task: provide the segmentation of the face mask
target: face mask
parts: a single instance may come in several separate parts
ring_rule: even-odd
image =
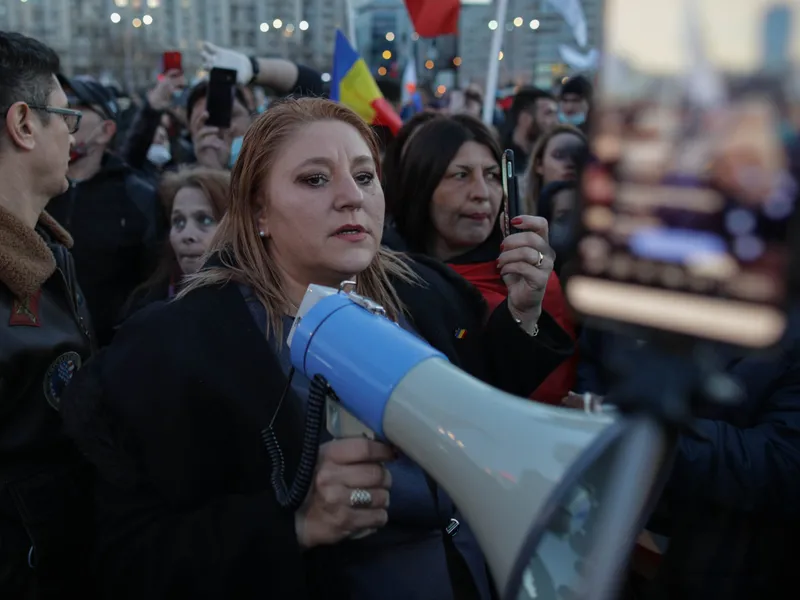
[[[149,148],[147,154],[147,159],[153,164],[158,167],[160,167],[170,162],[172,158],[170,149],[162,145],[153,144]]]
[[[578,127],[584,124],[586,120],[586,113],[578,113],[571,115],[567,115],[559,110],[558,115],[559,123],[571,125]]]
[[[232,169],[241,151],[243,139],[243,136],[240,136],[233,139],[231,146],[231,150],[229,162],[228,167]]]

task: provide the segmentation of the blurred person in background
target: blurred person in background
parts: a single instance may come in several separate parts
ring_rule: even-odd
[[[577,234],[579,217],[578,210],[578,186],[575,180],[550,182],[542,188],[537,203],[537,214],[549,222],[550,243],[556,253],[556,258],[554,270],[559,277],[563,281],[577,269],[578,265],[575,260],[577,256]]]
[[[516,277],[509,284],[508,300],[486,320],[484,313],[470,314],[453,284],[429,267],[381,247],[384,212],[377,141],[366,123],[348,108],[324,99],[288,99],[271,106],[249,129],[232,175],[231,205],[214,238],[213,255],[172,302],[155,305],[129,320],[111,346],[74,381],[64,402],[67,425],[98,470],[96,572],[107,598],[263,598],[265,593],[278,598],[441,600],[490,597],[488,576],[480,549],[465,525],[455,538],[446,531],[457,508],[418,466],[386,446],[363,439],[332,439],[325,433],[309,495],[298,511],[283,509],[270,476],[272,468],[262,444],[263,430],[273,421],[289,474],[296,471],[311,381],[292,369],[286,338],[309,283],[338,287],[343,280],[357,279],[356,291],[378,302],[399,325],[422,336],[467,371],[512,393],[527,394],[564,355],[544,319],[538,336],[540,290],[547,273],[517,256],[504,257]],[[542,223],[530,217],[520,226],[532,234]],[[378,530],[360,539],[349,539],[363,531]],[[454,334],[460,325],[467,335]]]
[[[542,271],[541,329],[569,351],[556,363],[542,363],[541,355],[549,354],[546,344],[529,355],[531,370],[541,376],[540,385],[528,395],[535,400],[558,404],[574,383],[575,364],[567,362],[558,366],[573,353],[574,342],[574,326],[569,316],[558,278],[552,272],[554,254],[548,243],[547,222],[537,218],[545,229],[543,233],[524,232],[504,238],[499,223],[503,196],[500,164],[502,151],[492,131],[478,120],[467,115],[418,118],[404,126],[397,138],[403,145],[386,156],[399,162],[387,168],[385,183],[387,207],[394,230],[387,231],[385,243],[397,250],[408,251],[418,260],[423,256],[447,267],[450,277],[460,283],[463,294],[472,304],[477,315],[501,311],[508,300],[510,273],[506,268],[507,257],[524,257]]]
[[[69,597],[92,598],[92,587],[88,580],[88,556],[92,535],[90,469],[63,431],[60,412],[62,392],[92,352],[90,319],[78,285],[69,249],[71,236],[44,211],[50,198],[68,189],[67,173],[70,147],[82,115],[71,107],[56,77],[60,62],[55,52],[39,42],[17,33],[0,32],[0,113],[4,117],[0,126],[0,299],[0,527],[0,598],[12,600],[58,600]]]
[[[70,184],[68,191],[50,200],[48,211],[74,238],[73,252],[78,280],[85,295],[100,347],[109,343],[122,308],[133,289],[148,277],[157,263],[161,240],[165,230],[163,216],[155,188],[143,177],[108,149],[116,133],[117,104],[113,95],[93,78],[82,76],[69,80],[59,77],[72,106],[83,112],[81,128],[76,132],[70,154],[69,172]]]
[[[172,147],[169,128],[165,126],[165,118],[170,121],[169,111],[173,105],[177,94],[184,88],[186,83],[182,72],[178,70],[169,70],[146,95],[143,102],[136,112],[120,153],[123,160],[131,166],[142,171],[156,183],[161,172],[173,165]]]
[[[558,111],[558,122],[580,128],[584,133],[588,132],[588,122],[593,91],[591,82],[586,77],[579,75],[569,78],[562,86],[559,94]]]
[[[527,212],[538,215],[538,203],[541,190],[548,184],[558,181],[576,181],[580,168],[588,158],[588,141],[585,135],[576,127],[561,124],[556,126],[540,137],[532,152],[525,174],[518,179],[520,196]]]
[[[131,314],[144,306],[156,301],[172,299],[180,288],[184,275],[195,273],[200,267],[221,219],[228,210],[231,177],[227,171],[209,169],[202,167],[185,167],[178,171],[165,174],[161,181],[159,192],[170,226],[169,235],[160,264],[151,277],[134,290],[126,312]]]
[[[528,167],[531,153],[537,141],[558,123],[558,107],[555,97],[550,93],[535,87],[522,87],[515,95],[505,123],[505,134],[502,139],[503,147],[514,151],[514,159],[517,175],[521,178]]]

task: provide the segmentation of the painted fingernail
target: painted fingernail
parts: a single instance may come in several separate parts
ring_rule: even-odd
[[[504,249],[504,242],[501,242],[500,246],[500,250],[503,251]]]
[[[510,220],[511,224],[517,225],[521,224],[523,221],[524,220],[520,217],[516,217]]]

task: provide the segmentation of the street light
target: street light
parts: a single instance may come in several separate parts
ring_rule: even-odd
[[[392,32],[387,32],[385,38],[386,40],[390,42],[394,40],[395,38],[395,34]]]
[[[538,19],[534,19],[532,20],[531,20],[529,25],[532,30],[536,30],[540,27],[540,23]]]
[[[148,15],[144,15],[142,19],[144,25],[148,25],[152,24],[153,20],[152,16]]]
[[[134,28],[138,28],[142,26],[142,22],[141,19],[137,18],[134,18],[132,22],[132,24]]]
[[[326,83],[331,81],[331,75],[328,73],[322,73],[321,78],[322,81]]]
[[[309,26],[309,24],[307,21],[303,20],[299,23],[299,28],[301,31],[305,31],[308,30]]]
[[[378,71],[377,71],[380,76],[385,76],[387,73],[387,69],[383,66],[382,66],[378,68]]]
[[[382,54],[383,59],[387,60],[391,59],[392,55],[391,51],[387,50],[384,50]]]
[[[425,65],[426,69],[431,70],[434,68],[434,63],[432,60],[428,59],[425,63]]]
[[[502,61],[504,56],[504,55],[503,51],[500,51],[498,55],[498,60]]]
[[[270,27],[269,28],[269,24],[265,22],[262,22],[260,25],[260,31],[263,32],[268,32]]]
[[[281,20],[279,19],[275,19],[272,24],[275,29],[279,29],[281,28],[283,24]]]
[[[457,67],[461,66],[462,62],[462,58],[457,56],[453,58],[453,65]]]
[[[110,15],[110,19],[112,23],[119,23],[121,20],[121,16],[117,13],[115,12]]]
[[[496,30],[498,26],[498,24],[496,20],[490,20],[488,24],[488,28],[491,30]]]
[[[286,31],[290,34],[294,32],[295,30],[295,28],[293,24],[290,23],[286,25]]]
[[[515,27],[520,27],[523,25],[523,21],[522,17],[518,17],[514,19],[513,23]]]

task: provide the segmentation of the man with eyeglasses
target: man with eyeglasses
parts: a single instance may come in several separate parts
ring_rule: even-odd
[[[90,472],[79,454],[63,433],[59,399],[72,376],[91,355],[93,343],[89,316],[74,274],[69,235],[44,210],[50,198],[66,191],[70,147],[81,120],[81,113],[71,107],[56,77],[60,60],[49,47],[17,33],[0,32],[0,271],[0,598],[48,600],[79,595],[85,599],[88,587],[85,559],[90,538]]]
[[[73,252],[79,284],[84,291],[100,347],[110,343],[127,299],[135,287],[150,276],[158,261],[161,242],[166,230],[165,219],[153,184],[141,173],[136,171],[110,150],[116,132],[119,109],[115,95],[93,77],[79,76],[68,79],[58,76],[70,103],[82,113],[81,127],[75,134],[70,153],[69,171],[70,187],[66,192],[52,199],[47,210],[74,238]]]

